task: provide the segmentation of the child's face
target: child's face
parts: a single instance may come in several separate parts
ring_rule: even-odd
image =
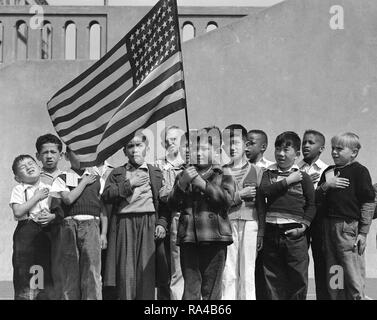
[[[172,128],[174,129],[170,129],[166,134],[165,141],[164,145],[166,150],[169,155],[177,156],[179,151],[181,136],[182,135],[180,131],[178,129]]]
[[[342,166],[350,163],[354,160],[358,153],[357,149],[351,149],[342,145],[338,143],[339,144],[332,144],[332,150],[331,154],[334,161],[335,165],[340,166]]]
[[[145,156],[146,156],[147,149],[147,145],[144,141],[143,143],[143,138],[140,136],[135,136],[127,145],[124,149],[124,153],[128,158],[130,163],[136,165],[140,165],[144,163]]]
[[[302,145],[302,151],[304,159],[305,160],[310,160],[314,159],[319,156],[322,152],[324,148],[319,137],[313,134],[305,134],[303,138]]]
[[[200,142],[197,147],[196,156],[196,166],[200,169],[205,168],[215,163],[216,153],[213,147],[210,143],[206,142],[207,143],[201,142]]]
[[[53,171],[57,169],[57,166],[62,154],[59,150],[57,145],[53,143],[44,143],[41,148],[40,153],[37,153],[37,159],[42,162],[43,169],[50,171]]]
[[[301,152],[297,151],[291,146],[281,145],[283,146],[275,147],[275,159],[277,163],[277,166],[282,170],[289,170],[293,165],[298,157],[299,157],[300,153]]]
[[[24,159],[18,163],[17,168],[16,181],[21,183],[34,184],[39,181],[40,173],[40,169],[36,162],[32,159],[30,158],[26,158]]]
[[[228,157],[232,159],[233,161],[241,159],[244,156],[245,152],[245,143],[241,136],[233,136],[235,137],[225,139],[224,142],[224,149]]]
[[[262,135],[252,133],[247,135],[247,139],[246,148],[245,152],[248,159],[252,162],[256,160],[259,155],[265,151],[265,147],[262,139]]]

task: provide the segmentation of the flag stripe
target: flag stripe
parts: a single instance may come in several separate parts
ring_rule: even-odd
[[[81,119],[73,125],[73,128],[68,128],[65,130],[60,130],[60,126],[56,125],[60,136],[64,137],[68,140],[72,139],[75,134],[76,136],[75,130],[79,130],[81,132],[85,131],[84,125],[90,125],[86,131],[90,131],[95,129],[98,122],[102,122],[102,120],[108,122],[111,117],[115,117],[117,113],[121,111],[127,106],[127,112],[131,113],[134,109],[139,107],[139,104],[132,104],[136,101],[141,97],[146,94],[150,96],[162,90],[159,88],[167,85],[163,83],[174,75],[174,79],[180,79],[182,76],[180,70],[180,61],[169,69],[164,72],[160,69],[156,70],[157,77],[153,76],[147,79],[146,78],[146,82],[152,79],[148,86],[138,87],[131,95],[128,91],[126,96],[129,96],[129,100],[128,98],[123,105],[119,104],[120,106],[116,113],[111,113],[110,117],[110,111],[114,108],[110,108],[109,113],[107,116],[100,118],[97,118],[97,123],[89,123],[91,119],[85,118],[86,119]],[[96,115],[100,117],[107,111],[105,110],[100,110]],[[164,66],[167,67],[175,61],[173,60],[169,63]],[[93,118],[92,114],[89,118]],[[152,91],[149,87],[153,88]],[[170,83],[166,84],[170,86]]]
[[[119,107],[119,106],[129,94],[129,90],[127,92],[109,103],[89,116],[77,122],[69,128],[60,130],[58,132],[60,136],[65,137],[65,139],[72,139],[67,141],[68,144],[73,142],[81,137],[78,133],[91,130],[85,125],[94,124],[91,126],[97,127],[97,123],[104,121],[106,126],[111,117],[113,113],[111,111]],[[105,115],[107,119],[104,120],[103,115]]]
[[[123,53],[120,49],[120,48],[126,44],[126,37],[124,37],[110,50],[99,60],[86,70],[77,77],[70,82],[56,93],[54,95],[50,100],[51,101],[56,97],[60,95],[78,84],[85,79],[88,78],[90,79],[90,75],[99,68],[104,65],[106,68],[106,63],[110,58],[114,59],[113,54],[115,57],[118,55],[126,53],[126,48]]]
[[[155,114],[159,115],[161,110],[170,110],[173,112],[179,110],[179,105],[181,109],[184,102],[184,98],[182,98],[165,105],[161,107],[157,110],[153,110],[148,113],[141,118],[137,120],[133,126],[134,130],[132,131],[125,129],[121,131],[115,135],[113,135],[106,141],[106,145],[104,144],[99,145],[96,151],[98,153],[93,153],[82,155],[82,161],[87,162],[92,162],[98,159],[98,154],[104,153],[107,150],[114,150],[114,144],[119,149],[125,146],[123,142],[126,140],[121,138],[128,136],[133,135],[137,129],[146,127],[146,124],[150,122],[151,125],[150,118]],[[122,144],[117,143],[118,140],[122,140]]]
[[[72,144],[72,147],[75,152],[82,155],[87,154],[91,154],[95,153],[98,145],[98,148],[103,148],[108,147],[108,144],[112,139],[125,131],[129,131],[132,132],[139,128],[138,125],[143,125],[143,120],[144,114],[149,114],[160,108],[169,103],[174,99],[176,100],[181,99],[184,94],[182,89],[183,87],[183,81],[180,81],[174,84],[175,89],[169,88],[164,92],[160,95],[156,97],[137,110],[130,114],[122,118],[111,126],[107,128],[100,142],[90,146],[79,148],[76,147],[80,144]],[[112,134],[107,134],[110,129]],[[132,125],[133,130],[130,129]]]
[[[113,78],[119,78],[123,73],[130,72],[131,68],[128,62],[128,59],[124,59],[120,58],[122,59],[117,60],[114,64],[96,76],[90,81],[82,86],[73,94],[59,103],[56,104],[55,102],[48,104],[54,107],[49,108],[50,117],[52,116],[59,110],[64,107],[69,106],[70,110],[75,108],[75,102],[81,97],[94,88],[96,89],[97,86],[102,83],[102,81],[106,79],[106,82],[114,82]]]
[[[119,88],[119,93],[109,98],[114,98],[118,96],[122,92],[126,90],[131,90],[129,81],[131,75],[131,71],[129,71],[102,91],[97,93],[94,97],[82,104],[77,108],[73,112],[67,113],[62,112],[63,116],[58,117],[53,120],[53,124],[56,126],[62,122],[66,122],[72,120],[78,116],[82,113],[89,110],[98,103],[103,99],[106,98],[105,102],[111,99],[106,97]]]
[[[180,110],[185,103],[185,99],[183,97],[182,99],[175,101],[159,110],[154,113],[151,117],[142,127],[147,127],[152,124],[162,119],[175,112]],[[98,153],[97,162],[102,162],[109,158],[110,156],[114,154],[114,150],[119,150],[124,147],[124,145],[134,133],[132,133],[121,139],[114,139],[114,143],[107,148],[102,150]],[[94,166],[95,164],[94,160],[86,162],[82,162],[83,167]]]

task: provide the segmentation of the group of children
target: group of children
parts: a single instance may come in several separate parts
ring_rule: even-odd
[[[37,158],[42,164],[42,170],[31,155],[20,155],[14,160],[12,168],[18,185],[13,188],[10,203],[15,218],[18,222],[13,239],[13,258],[15,299],[120,299],[199,300],[306,299],[308,285],[309,245],[313,255],[317,299],[364,299],[365,263],[364,254],[367,236],[375,210],[375,193],[368,170],[355,160],[361,147],[358,135],[351,133],[340,134],[331,139],[331,153],[335,165],[328,166],[319,159],[325,147],[325,137],[319,131],[307,130],[302,139],[294,132],[288,131],[277,136],[275,142],[275,162],[269,162],[263,155],[268,146],[267,134],[261,130],[247,130],[239,124],[233,124],[221,131],[215,126],[183,133],[177,126],[168,126],[161,135],[166,155],[151,165],[144,161],[149,148],[147,138],[140,130],[126,143],[123,150],[128,162],[114,170],[105,163],[98,167],[82,168],[76,154],[67,147],[66,156],[71,165],[70,171],[62,172],[57,167],[62,155],[62,143],[56,136],[49,134],[39,137],[36,144]],[[43,285],[32,285],[32,266],[41,266],[44,274]],[[332,278],[336,268],[342,268],[342,287]],[[301,147],[303,159],[298,161]],[[222,150],[228,159],[225,165]]]

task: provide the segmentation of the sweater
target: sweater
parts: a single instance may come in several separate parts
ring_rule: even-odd
[[[356,161],[343,167],[330,166],[325,170],[320,179],[316,193],[316,201],[318,206],[321,206],[324,216],[331,217],[354,219],[360,221],[362,220],[362,206],[366,203],[374,203],[375,198],[375,194],[368,169]],[[333,169],[334,175],[343,178],[349,179],[349,186],[343,189],[339,188],[332,188],[324,192],[321,186],[326,180],[326,174],[330,173]],[[371,221],[372,216],[367,219]]]
[[[314,189],[313,184],[308,174],[302,171],[302,181],[293,184],[288,186],[285,178],[291,174],[291,171],[285,172],[281,172],[277,170],[268,170],[263,173],[260,189],[263,196],[267,198],[267,211],[270,215],[276,213],[289,219],[293,219],[300,223],[304,223],[309,227],[316,214],[314,196]]]

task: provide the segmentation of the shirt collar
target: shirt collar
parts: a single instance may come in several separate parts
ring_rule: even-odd
[[[52,178],[56,178],[57,177],[63,173],[60,169],[57,170],[52,174],[42,169],[41,170],[41,175],[44,175]]]
[[[279,173],[286,172],[290,172],[296,170],[300,170],[300,169],[297,164],[294,164],[289,170],[285,171],[282,171],[279,167],[278,169],[277,163],[274,163],[268,167],[268,170],[274,171],[278,171]]]
[[[133,166],[130,162],[127,162],[126,166],[125,166],[127,170],[133,170],[140,169],[148,171],[148,166],[146,162],[142,162],[144,163],[142,164],[137,168]]]
[[[320,170],[323,170],[327,168],[327,166],[321,159],[317,159],[312,165],[310,165],[307,163],[302,159],[298,164],[298,167],[301,168],[305,167],[306,166],[312,166],[315,167]]]
[[[36,183],[32,185],[33,184],[21,183],[21,185],[23,189],[23,191],[24,191],[31,188],[37,188],[42,184],[43,184],[39,178],[39,181]]]

